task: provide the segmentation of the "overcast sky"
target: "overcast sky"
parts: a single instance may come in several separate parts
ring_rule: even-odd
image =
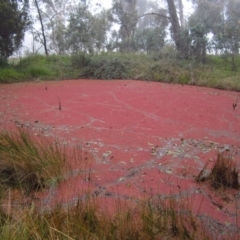
[[[105,8],[110,8],[112,4],[112,0],[92,0],[93,3],[99,3]]]
[[[110,8],[112,5],[112,0],[92,0],[92,3],[100,3],[103,7],[108,8]],[[184,9],[187,15],[189,11],[190,13],[192,9],[192,5],[190,1],[188,0],[183,0]],[[163,0],[156,0],[154,1],[160,2]]]

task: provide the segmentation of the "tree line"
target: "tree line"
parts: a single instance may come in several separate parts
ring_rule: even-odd
[[[188,59],[192,58],[200,62],[204,62],[208,52],[218,54],[231,54],[233,63],[236,55],[239,55],[240,31],[240,0],[191,0],[193,7],[192,13],[188,16],[184,15],[184,6],[182,0],[113,0],[112,5],[110,9],[105,9],[99,4],[93,5],[91,1],[81,0],[30,0],[0,0],[0,50],[1,60],[5,60],[20,48],[26,31],[31,32],[33,39],[42,45],[46,55],[51,53],[60,54],[72,54],[83,52],[94,54],[103,51],[107,51],[143,53],[155,53],[159,51],[165,46],[172,44],[176,50],[178,58]],[[34,44],[31,52],[38,52]]]

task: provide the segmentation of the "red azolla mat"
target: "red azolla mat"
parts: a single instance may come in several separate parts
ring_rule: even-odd
[[[63,144],[74,145],[81,142],[82,149],[91,155],[86,157],[86,161],[92,161],[87,172],[73,176],[56,188],[39,194],[44,205],[50,205],[57,201],[72,203],[78,199],[85,191],[89,191],[99,197],[110,199],[114,198],[131,200],[157,194],[163,196],[173,195],[191,202],[192,210],[204,217],[210,217],[214,223],[233,229],[237,227],[235,213],[240,209],[240,193],[235,190],[226,190],[224,194],[212,189],[208,183],[196,183],[195,178],[208,161],[210,168],[216,157],[218,151],[230,150],[235,160],[240,161],[240,106],[233,107],[240,95],[240,93],[200,87],[175,85],[153,82],[126,80],[69,80],[60,81],[25,83],[6,85],[0,85],[0,129],[15,129],[15,127],[29,128],[38,134],[39,130],[43,135],[57,137]],[[76,163],[73,170],[77,173],[81,172]]]

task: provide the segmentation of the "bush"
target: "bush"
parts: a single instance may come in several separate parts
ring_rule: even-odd
[[[71,63],[73,68],[76,69],[80,70],[81,69],[88,66],[90,62],[90,58],[91,59],[89,55],[85,53],[78,53],[80,54],[75,54],[71,56]]]
[[[177,62],[160,60],[150,64],[150,65],[146,73],[147,74],[143,77],[149,80],[160,81],[162,82],[173,83],[187,84],[190,82],[191,78],[191,74],[190,69],[186,69],[186,67],[184,66],[180,66]]]
[[[8,66],[4,68],[0,68],[0,83],[11,83],[20,81],[24,79],[25,79],[25,75],[21,72],[18,71],[13,67]]]
[[[98,79],[124,79],[129,78],[128,70],[129,68],[129,62],[125,60],[120,58],[118,55],[116,56],[105,54],[107,55],[101,54],[103,55],[97,55],[92,57],[89,62],[80,75],[84,77]]]
[[[47,70],[43,68],[33,67],[31,67],[27,69],[27,71],[30,77],[31,78],[44,77],[51,76],[51,72],[50,72]]]

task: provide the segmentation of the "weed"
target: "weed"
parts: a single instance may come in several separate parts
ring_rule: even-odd
[[[104,212],[100,209],[101,204],[97,199],[89,195],[85,200],[79,200],[76,205],[65,208],[61,205],[56,206],[53,210],[40,213],[34,205],[30,205],[28,209],[19,209],[18,218],[13,218],[9,217],[6,221],[2,223],[9,238],[28,239],[104,239],[139,240],[144,239],[148,240],[153,239],[211,239],[207,232],[203,231],[204,228],[196,217],[192,214],[190,209],[183,208],[183,204],[172,198],[163,200],[159,198],[153,200],[142,201],[134,207],[128,207],[127,205],[118,212],[117,208],[115,213]],[[3,231],[0,234],[1,239],[5,239]]]
[[[236,106],[237,108],[238,101],[238,97],[235,102],[234,101],[232,105],[234,110],[235,110]]]
[[[58,95],[58,109],[61,110],[62,110],[61,100],[60,99]]]
[[[226,188],[226,187],[230,188],[239,189],[240,185],[239,186],[238,175],[239,171],[237,169],[236,162],[233,161],[232,155],[228,152],[223,152],[225,153],[218,154],[217,159],[212,169],[211,175],[211,179],[213,187],[215,188],[219,188],[221,187]]]
[[[40,138],[42,137],[35,138],[28,132],[20,129],[18,133],[0,133],[0,183],[9,187],[22,189],[25,193],[29,193],[33,191],[38,190],[47,186],[52,183],[52,181],[58,182],[62,180],[64,176],[64,166],[66,166],[66,154],[65,149],[56,142],[51,142],[46,139]]]
[[[146,233],[149,239],[157,239],[164,236],[167,236],[179,239],[203,239],[201,238],[210,239],[207,233],[202,236],[198,235],[204,227],[198,219],[192,212],[190,208],[185,204],[183,200],[178,200],[172,197],[168,198],[164,200],[159,197],[153,201],[148,201],[146,206],[143,208],[142,215],[143,224],[144,228],[143,229]]]
[[[234,161],[230,152],[228,151],[224,151],[226,152],[218,153],[217,158],[211,170],[211,171],[208,175],[204,174],[207,167],[207,163],[204,167],[199,174],[196,179],[197,182],[203,181],[210,180],[212,185],[215,189],[222,188],[222,189],[229,188],[239,189],[240,185],[238,179],[239,170],[237,169],[237,165],[235,161]]]

